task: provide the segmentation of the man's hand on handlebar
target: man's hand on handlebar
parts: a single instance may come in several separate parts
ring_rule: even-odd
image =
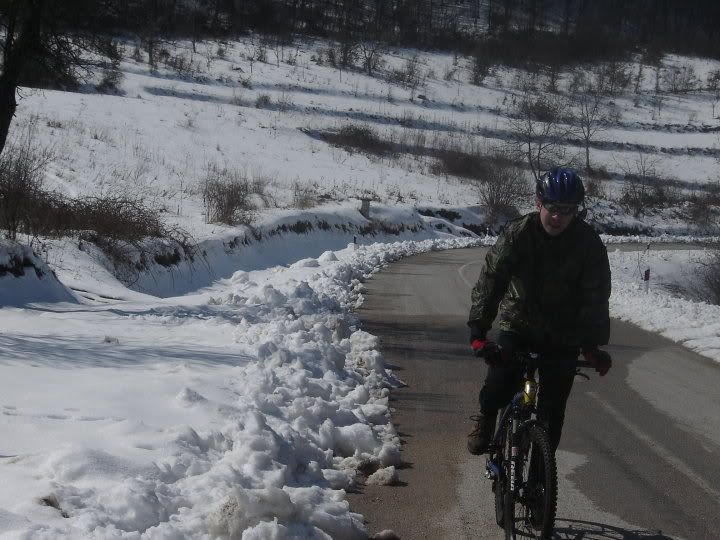
[[[486,363],[489,365],[496,365],[500,363],[504,360],[504,356],[502,350],[495,342],[478,339],[473,339],[470,345],[474,355],[477,357],[484,358]]]
[[[585,360],[603,377],[608,372],[612,365],[612,360],[610,354],[605,351],[601,350],[596,347],[582,349],[582,354]]]

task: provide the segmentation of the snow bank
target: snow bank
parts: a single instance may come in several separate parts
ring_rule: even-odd
[[[76,302],[75,296],[64,286],[60,283],[45,262],[36,256],[30,247],[6,240],[0,240],[0,306],[21,306],[33,303],[56,302]]]
[[[238,271],[206,293],[147,304],[100,306],[94,310],[67,308],[53,320],[53,336],[47,337],[47,327],[35,324],[42,315],[30,310],[13,313],[0,311],[0,322],[16,336],[16,347],[2,347],[0,392],[6,430],[14,436],[0,441],[0,462],[4,479],[0,487],[0,533],[9,538],[367,538],[361,516],[351,512],[344,491],[354,486],[358,467],[379,469],[373,482],[392,483],[394,466],[399,463],[399,439],[389,419],[388,392],[398,381],[385,368],[375,337],[358,329],[351,309],[361,301],[360,281],[398,258],[422,252],[478,244],[478,239],[435,239],[324,250],[316,259],[305,258],[300,264],[250,272]],[[45,346],[48,353],[30,364],[10,353],[29,342]]]
[[[649,254],[642,252],[623,252],[616,250],[609,253],[612,275],[612,293],[610,301],[611,316],[631,322],[646,330],[658,333],[699,353],[720,362],[720,306],[686,299],[670,293],[661,286],[663,281],[675,282],[681,277],[688,279],[684,274],[697,264],[693,259],[701,256],[703,252],[690,250],[680,251],[654,251]],[[647,292],[641,275],[645,268],[651,268],[651,281]]]

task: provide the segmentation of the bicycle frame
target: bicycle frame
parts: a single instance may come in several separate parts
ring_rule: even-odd
[[[493,440],[492,447],[496,450],[500,447],[507,422],[512,422],[510,468],[510,484],[513,495],[517,495],[519,486],[516,486],[516,467],[518,450],[517,435],[538,422],[531,417],[536,410],[537,397],[539,386],[535,376],[537,369],[536,363],[538,355],[534,353],[522,353],[518,355],[523,363],[525,370],[523,389],[515,394],[510,403],[502,412]],[[489,457],[486,463],[486,477],[494,479],[501,478],[501,466]],[[496,452],[491,452],[491,456]]]

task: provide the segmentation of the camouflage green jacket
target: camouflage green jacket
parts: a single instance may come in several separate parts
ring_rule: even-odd
[[[584,221],[576,218],[560,236],[552,237],[543,231],[537,211],[510,222],[487,255],[479,279],[472,292],[472,302],[468,325],[475,328],[474,332],[483,335],[489,330],[500,308],[499,326],[503,330],[513,331],[534,342],[573,347],[603,345],[608,342],[610,325],[608,304],[611,286],[607,251],[596,232]]]

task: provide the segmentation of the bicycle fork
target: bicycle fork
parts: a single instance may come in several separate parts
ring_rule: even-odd
[[[512,427],[510,436],[511,440],[510,445],[510,455],[503,455],[500,459],[506,463],[509,462],[510,466],[510,489],[511,493],[515,493],[516,479],[516,469],[517,457],[519,450],[516,440],[516,435],[519,425],[519,420],[516,418],[512,418],[511,423]],[[486,478],[494,480],[499,480],[502,476],[500,464],[491,457],[488,457],[486,461],[486,470],[485,474]]]
[[[512,418],[512,425],[511,437],[510,446],[511,444],[510,453],[510,493],[514,496],[516,493],[516,469],[518,450],[516,433],[517,433],[519,423],[517,418]]]

